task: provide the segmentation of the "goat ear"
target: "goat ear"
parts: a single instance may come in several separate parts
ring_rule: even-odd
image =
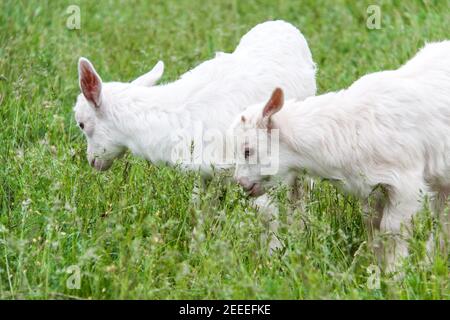
[[[84,96],[87,100],[90,103],[96,108],[100,107],[101,101],[102,81],[100,77],[91,63],[88,59],[81,57],[78,62],[79,82],[80,88]]]
[[[265,119],[269,120],[272,115],[279,111],[282,107],[284,103],[284,95],[282,89],[278,88],[276,88],[273,92],[271,97],[265,106],[263,110],[263,119]]]
[[[164,65],[163,61],[158,61],[156,65],[147,73],[139,77],[133,81],[132,80],[132,84],[140,86],[147,86],[149,87],[154,85],[159,81],[163,74],[164,70]]]

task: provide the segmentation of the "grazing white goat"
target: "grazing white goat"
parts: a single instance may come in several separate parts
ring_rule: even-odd
[[[85,57],[79,60],[79,79],[81,91],[74,109],[76,121],[85,134],[87,141],[87,155],[89,163],[98,170],[106,170],[112,165],[113,161],[127,150],[156,164],[161,163],[172,165],[180,164],[183,168],[199,170],[206,178],[212,174],[212,165],[216,168],[232,168],[233,164],[223,150],[225,133],[235,116],[247,106],[265,100],[267,92],[279,84],[284,87],[287,97],[303,99],[316,93],[315,66],[306,40],[297,28],[285,21],[269,21],[256,26],[243,36],[239,44],[233,53],[218,52],[215,58],[204,62],[192,70],[186,73],[177,81],[165,85],[153,86],[162,74],[164,65],[158,64],[152,71],[130,83],[103,82],[91,63]],[[255,203],[260,206],[268,206],[268,199],[262,197]]]
[[[353,83],[348,89],[309,98],[303,101],[289,100],[283,105],[283,91],[277,88],[268,103],[252,105],[237,117],[231,128],[238,135],[240,143],[237,150],[246,160],[236,165],[235,178],[249,193],[256,195],[273,186],[276,180],[282,180],[294,173],[306,170],[309,174],[334,181],[346,191],[365,199],[378,185],[384,189],[387,201],[377,200],[378,216],[372,220],[374,228],[391,235],[377,253],[384,259],[386,270],[393,271],[408,251],[407,241],[411,234],[411,220],[421,208],[423,195],[429,195],[436,213],[440,214],[444,227],[449,231],[443,208],[449,203],[450,185],[450,40],[427,45],[412,59],[397,70],[379,72],[367,75]],[[267,143],[260,143],[258,148],[255,142],[269,140],[274,134],[280,134],[278,155],[267,152]],[[279,168],[276,176],[261,174],[262,163],[266,164],[277,160]]]
[[[88,146],[87,151],[89,163],[98,170],[107,170],[116,158],[129,148],[135,155],[141,156],[154,163],[165,163],[174,165],[180,162],[191,168],[199,169],[206,174],[211,173],[211,165],[220,166],[225,164],[209,161],[210,155],[201,155],[201,161],[192,160],[189,164],[184,159],[174,156],[185,138],[185,148],[190,154],[192,146],[206,150],[214,150],[205,147],[211,140],[209,129],[224,134],[234,118],[246,106],[263,101],[268,91],[277,85],[282,85],[288,97],[302,99],[315,94],[316,89],[315,76],[315,68],[307,42],[297,28],[284,21],[269,21],[256,26],[243,36],[237,48],[230,54],[218,53],[215,58],[204,62],[192,70],[186,73],[177,81],[164,85],[152,86],[162,73],[161,65],[147,75],[142,76],[130,83],[103,82],[91,63],[85,58],[79,59],[79,79],[81,91],[74,109],[76,121],[85,134]]]

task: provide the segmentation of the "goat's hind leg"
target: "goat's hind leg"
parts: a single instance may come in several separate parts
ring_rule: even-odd
[[[424,194],[428,193],[423,179],[411,177],[404,177],[402,184],[397,187],[390,187],[388,191],[389,198],[389,202],[385,207],[381,221],[380,228],[381,233],[384,238],[382,242],[382,258],[386,272],[393,272],[397,271],[402,259],[408,255],[408,241],[412,234],[412,220],[416,213],[420,211],[422,207],[422,199]]]
[[[449,249],[448,247],[450,239],[450,186],[446,186],[448,187],[438,188],[431,199],[431,203],[432,207],[433,215],[438,219],[439,223],[438,227],[434,231],[427,244],[427,251],[431,254],[434,250],[436,238],[439,239],[440,248],[444,254],[448,253]]]
[[[387,192],[384,186],[377,186],[371,193],[369,198],[365,199],[363,203],[363,219],[368,235],[368,244],[374,251],[377,257],[381,256],[380,250],[381,244],[377,241],[377,237],[379,233],[380,229],[381,220],[383,216],[383,212],[385,207],[389,200],[388,197]]]

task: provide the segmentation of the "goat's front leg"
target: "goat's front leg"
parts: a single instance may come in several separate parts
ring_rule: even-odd
[[[381,254],[383,254],[382,258],[386,272],[392,272],[398,271],[401,262],[408,254],[408,241],[412,234],[412,219],[417,212],[422,208],[422,196],[426,189],[422,179],[411,179],[405,179],[403,184],[398,188],[391,187],[388,192],[389,202],[385,207],[380,225],[381,236],[383,237]]]
[[[262,215],[267,226],[267,233],[261,238],[265,243],[269,238],[269,249],[270,253],[283,248],[283,245],[277,236],[280,223],[279,220],[279,208],[276,203],[276,199],[267,194],[264,194],[252,200],[253,204]],[[287,220],[288,224],[292,222],[291,211],[291,206],[295,207],[301,195],[301,190],[297,182],[297,176],[292,174],[286,182],[289,188],[288,194],[289,206]]]
[[[262,216],[264,220],[265,225],[267,225],[267,232],[264,233],[261,240],[264,244],[269,238],[269,253],[272,253],[279,249],[281,249],[283,246],[281,242],[277,236],[279,225],[279,211],[278,207],[274,202],[272,198],[266,193],[256,198],[252,198],[252,204],[258,211]]]
[[[195,180],[192,192],[191,201],[194,205],[199,206],[200,206],[201,202],[201,193],[205,191],[203,190],[206,190],[207,183],[211,180],[210,179],[202,178]]]

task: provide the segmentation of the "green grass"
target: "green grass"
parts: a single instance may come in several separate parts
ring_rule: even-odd
[[[432,264],[423,263],[424,241],[431,222],[426,210],[417,223],[416,235],[411,244],[412,254],[405,264],[403,280],[396,280],[382,274],[380,289],[369,289],[367,268],[377,262],[367,245],[367,236],[361,220],[359,202],[342,194],[326,183],[318,183],[311,190],[306,182],[303,206],[294,212],[294,224],[284,224],[280,234],[286,245],[286,250],[272,256],[267,254],[267,246],[259,240],[264,230],[264,223],[236,186],[224,188],[218,175],[198,203],[191,202],[192,187],[198,176],[169,168],[157,168],[129,155],[106,173],[97,173],[90,168],[85,157],[85,142],[73,119],[72,109],[78,90],[76,62],[79,56],[86,56],[93,61],[105,80],[129,81],[147,70],[160,58],[167,64],[163,81],[170,81],[218,51],[232,51],[244,33],[257,23],[270,19],[286,19],[301,29],[308,41],[319,70],[317,76],[320,92],[344,88],[365,73],[400,66],[426,42],[450,38],[450,1],[253,1],[14,1],[2,0],[0,6],[0,298],[101,298],[164,298],[349,299],[449,299],[450,293],[448,257],[438,256]],[[366,7],[373,2],[381,3],[382,18],[380,31],[366,29]],[[67,30],[65,9],[73,3],[81,7],[81,30]],[[68,267],[78,265],[82,276],[80,289],[67,288]],[[286,206],[282,189],[279,193],[281,207]]]

